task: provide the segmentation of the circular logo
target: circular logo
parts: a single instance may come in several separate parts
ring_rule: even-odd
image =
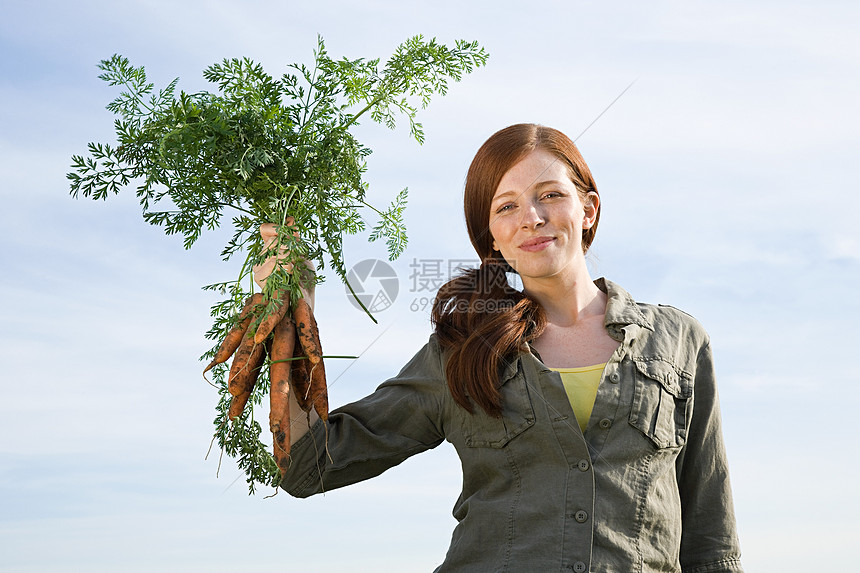
[[[362,303],[371,313],[385,310],[391,306],[395,300],[399,291],[399,280],[394,269],[386,262],[376,259],[366,259],[354,265],[347,273],[347,278],[355,293],[355,297],[350,291],[349,287],[345,285],[345,289],[348,299],[357,309],[362,310]]]

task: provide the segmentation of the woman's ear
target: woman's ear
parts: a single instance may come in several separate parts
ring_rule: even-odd
[[[583,204],[584,214],[582,227],[584,230],[593,227],[596,221],[600,203],[599,195],[593,192],[589,192],[586,197]]]

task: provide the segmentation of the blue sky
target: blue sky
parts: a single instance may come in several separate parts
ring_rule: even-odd
[[[366,394],[408,360],[431,332],[427,316],[409,278],[413,261],[472,259],[460,206],[465,170],[479,144],[498,128],[524,121],[545,123],[576,137],[630,82],[636,82],[577,142],[602,192],[603,214],[590,262],[593,274],[619,282],[639,300],[677,305],[701,320],[713,339],[744,561],[748,571],[790,571],[802,564],[824,571],[847,571],[857,563],[852,548],[860,534],[856,426],[847,414],[860,406],[853,327],[859,316],[860,246],[857,154],[860,147],[860,51],[855,38],[860,8],[850,2],[531,2],[527,5],[495,2],[285,2],[7,2],[0,26],[0,234],[2,263],[0,457],[0,571],[277,571],[314,566],[357,571],[431,571],[443,558],[454,522],[449,512],[460,490],[459,461],[445,444],[371,481],[308,500],[251,497],[231,460],[206,459],[217,397],[199,375],[212,297],[199,287],[235,276],[239,262],[223,263],[218,255],[230,230],[209,233],[192,250],[144,223],[133,194],[98,202],[70,199],[65,174],[89,141],[112,141],[112,116],[103,108],[116,94],[96,78],[96,62],[120,52],[162,84],[176,77],[187,92],[206,88],[201,70],[226,57],[250,56],[275,74],[293,62],[310,62],[318,33],[334,57],[387,57],[402,40],[419,33],[449,43],[458,38],[479,40],[491,60],[421,114],[428,141],[421,147],[405,131],[363,125],[358,137],[373,150],[367,177],[375,203],[385,204],[408,185],[409,250],[393,264],[401,280],[399,297],[374,325],[350,305],[334,276],[317,290],[318,319],[330,353],[363,355],[330,389],[335,406]],[[346,241],[347,264],[384,255],[384,248],[358,236]],[[335,379],[348,365],[328,366]]]

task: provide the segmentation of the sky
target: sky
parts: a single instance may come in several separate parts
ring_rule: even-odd
[[[328,364],[333,406],[360,398],[398,371],[430,335],[428,301],[433,295],[433,266],[476,259],[466,234],[461,205],[464,175],[475,150],[494,131],[513,123],[537,121],[575,137],[602,194],[602,219],[588,261],[593,277],[606,276],[644,302],[671,304],[699,318],[712,337],[743,559],[746,569],[765,573],[811,566],[820,571],[847,571],[856,566],[853,546],[860,535],[856,426],[846,414],[860,407],[860,383],[851,334],[859,316],[860,246],[857,154],[860,147],[860,45],[856,40],[860,6],[849,2],[551,2],[394,2],[136,1],[7,1],[0,22],[0,297],[0,385],[0,572],[119,571],[277,571],[315,567],[356,571],[429,572],[443,560],[455,522],[450,513],[460,489],[460,465],[449,444],[421,454],[373,480],[304,500],[264,491],[249,497],[242,474],[230,459],[209,454],[217,395],[200,375],[213,296],[201,286],[234,278],[241,262],[220,260],[230,225],[204,235],[192,249],[144,222],[133,192],[100,202],[71,198],[65,174],[89,141],[113,142],[113,117],[104,107],[117,94],[97,78],[96,63],[118,52],[146,69],[159,86],[178,76],[185,91],[208,89],[201,70],[225,58],[249,56],[277,75],[293,62],[311,63],[318,34],[333,57],[387,58],[403,40],[419,33],[451,45],[457,39],[477,40],[491,54],[488,62],[420,113],[427,142],[416,144],[405,129],[363,124],[355,133],[373,152],[368,164],[369,199],[383,206],[408,186],[408,249],[393,265],[399,280],[398,298],[372,322],[352,307],[334,275],[318,287],[316,313],[328,352],[362,357]],[[366,233],[345,240],[346,265],[385,256],[384,244],[368,243]]]

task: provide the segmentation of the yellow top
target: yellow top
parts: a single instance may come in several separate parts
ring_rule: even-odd
[[[591,366],[575,368],[553,368],[552,370],[559,372],[566,392],[580,427],[584,434],[595,400],[597,391],[606,363]]]

